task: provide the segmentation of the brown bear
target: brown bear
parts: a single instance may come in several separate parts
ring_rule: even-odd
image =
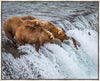
[[[59,41],[63,42],[63,40],[68,40],[70,38],[65,34],[65,32],[60,29],[54,26],[51,22],[48,21],[42,21],[32,16],[23,16],[22,18],[23,18],[23,20],[28,20],[28,21],[25,22],[25,24],[29,25],[29,26],[31,26],[31,27],[36,27],[37,28],[37,27],[42,27],[44,28],[52,33],[53,33],[54,37],[57,38]],[[31,20],[29,21],[29,20]],[[35,23],[34,23],[35,22]]]
[[[53,32],[54,37],[58,39],[59,41],[63,42],[64,40],[68,40],[69,38],[65,33],[65,32],[60,29],[56,27],[53,28],[49,30],[52,34]]]
[[[23,16],[19,18],[22,20],[31,20],[38,19],[32,16]]]
[[[23,16],[19,18],[22,20],[23,20],[25,25],[29,25],[31,27],[35,27],[39,25],[40,21],[36,18],[32,16]]]
[[[22,26],[18,28],[16,32],[15,37],[19,45],[31,44],[35,44],[36,51],[38,51],[41,45],[44,46],[44,43],[54,43],[54,37],[52,33],[51,33],[45,29],[41,27],[37,28],[32,27],[28,26],[26,26],[22,25]]]
[[[68,40],[70,38],[65,34],[64,30],[63,32],[60,28],[54,26],[51,22],[47,21],[40,21],[39,19],[38,25],[41,25],[39,27],[45,28],[47,30],[51,32],[54,36],[56,38],[60,41],[63,42],[63,40]]]
[[[4,31],[7,37],[11,40],[13,40],[11,41],[15,44],[16,43],[13,38],[14,38],[16,30],[17,30],[17,28],[24,24],[24,25],[28,25],[32,27],[36,26],[34,27],[38,26],[39,22],[37,19],[33,20],[26,20],[24,21],[17,17],[12,17],[8,19],[4,22],[4,27],[3,25]]]
[[[36,19],[32,20],[26,20],[22,21],[25,22],[23,24],[27,26],[33,27],[37,27],[40,26],[40,21]]]
[[[14,38],[16,30],[17,30],[17,28],[23,24],[23,21],[20,19],[16,17],[12,17],[8,19],[4,22],[4,26],[3,26],[5,34],[10,40],[12,40],[13,43],[16,43],[13,38]]]

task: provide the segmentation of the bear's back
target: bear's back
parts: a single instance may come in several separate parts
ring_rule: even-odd
[[[23,16],[19,18],[22,20],[32,20],[37,19],[35,17],[31,16]]]

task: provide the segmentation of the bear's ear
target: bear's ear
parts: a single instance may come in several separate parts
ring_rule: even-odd
[[[37,25],[39,25],[39,22],[37,21],[34,23]]]
[[[52,23],[50,21],[46,21],[50,24]]]
[[[47,21],[48,23],[48,25],[52,25],[53,24],[49,21]]]

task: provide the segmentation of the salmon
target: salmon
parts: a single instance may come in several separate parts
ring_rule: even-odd
[[[74,48],[76,48],[78,51],[77,44],[77,43],[75,39],[73,38],[71,38],[73,42]]]

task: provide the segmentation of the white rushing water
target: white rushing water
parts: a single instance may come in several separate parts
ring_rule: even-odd
[[[78,43],[78,47],[79,51],[74,48],[72,40],[65,40],[65,43],[57,44],[45,44],[44,47],[41,46],[39,53],[35,51],[34,45],[30,45],[26,44],[25,46],[19,46],[18,48],[19,52],[24,52],[27,54],[21,56],[15,59],[11,53],[2,52],[2,64],[3,62],[2,69],[2,79],[97,79],[98,77],[98,12],[95,13],[84,16],[79,16],[73,21],[76,21],[71,23],[71,22],[67,20],[65,20],[61,22],[57,22],[57,26],[58,24],[66,33],[69,37],[72,37],[76,39]]]

